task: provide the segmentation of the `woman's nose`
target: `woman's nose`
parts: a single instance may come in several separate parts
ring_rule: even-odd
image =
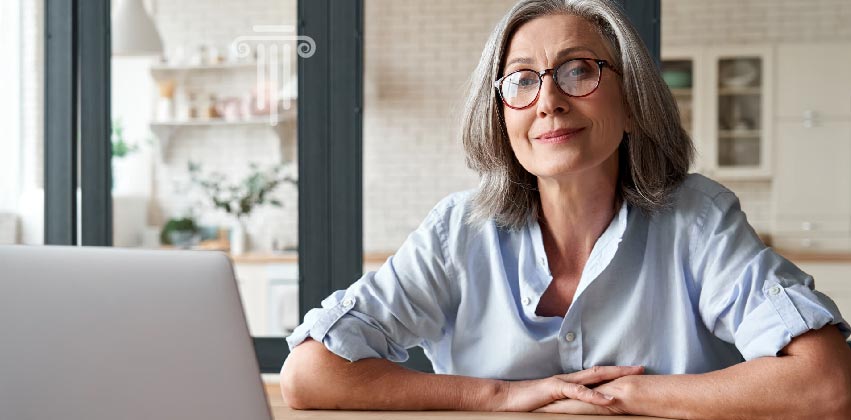
[[[537,112],[540,117],[569,112],[569,107],[568,98],[558,87],[550,72],[543,77],[542,84],[537,103]]]

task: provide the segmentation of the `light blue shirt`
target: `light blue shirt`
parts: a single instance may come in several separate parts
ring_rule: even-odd
[[[796,336],[828,324],[838,324],[846,338],[851,332],[832,300],[814,289],[813,278],[763,244],[748,223],[735,194],[701,175],[691,174],[674,193],[673,207],[652,216],[624,204],[595,244],[582,273],[573,301],[564,317],[541,317],[534,312],[551,279],[539,224],[533,217],[522,230],[500,229],[492,221],[476,228],[466,222],[473,192],[454,193],[438,203],[423,222],[376,272],[369,272],[346,289],[334,293],[306,314],[304,321],[287,339],[290,350],[309,336],[325,345],[330,351],[350,361],[378,357],[400,362],[407,359],[407,348],[422,346],[436,373],[511,380],[538,378],[604,365],[644,365],[648,374],[700,373],[725,368],[745,360],[775,355]]]

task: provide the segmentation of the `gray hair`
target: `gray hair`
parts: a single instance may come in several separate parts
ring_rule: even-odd
[[[518,27],[538,17],[557,14],[577,15],[596,27],[609,48],[616,68],[621,74],[625,108],[634,121],[634,129],[624,137],[619,146],[619,177],[616,200],[624,199],[633,206],[651,213],[669,206],[671,193],[686,178],[694,153],[693,141],[682,127],[676,102],[636,30],[619,7],[612,0],[523,0],[516,3],[494,28],[486,44],[479,62],[470,80],[461,121],[461,136],[466,155],[467,166],[479,173],[480,183],[473,199],[473,206],[468,222],[479,223],[493,219],[499,226],[517,229],[522,228],[531,216],[537,216],[540,201],[536,177],[524,169],[515,156],[504,124],[501,100],[492,84],[501,74],[509,41]]]

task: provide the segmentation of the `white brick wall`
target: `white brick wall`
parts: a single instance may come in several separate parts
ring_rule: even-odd
[[[696,45],[765,43],[834,41],[851,40],[851,1],[844,0],[662,0],[662,43],[666,46],[691,46]]]
[[[365,105],[364,128],[364,249],[369,252],[393,252],[422,220],[439,199],[452,192],[472,188],[477,185],[477,175],[464,165],[464,155],[458,136],[458,113],[463,101],[463,87],[479,59],[486,39],[494,25],[515,1],[472,0],[460,2],[450,0],[422,1],[365,0]]]

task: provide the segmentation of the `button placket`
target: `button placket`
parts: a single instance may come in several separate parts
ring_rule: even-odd
[[[581,319],[579,315],[582,302],[574,301],[563,322],[560,330],[558,339],[562,362],[564,371],[578,371],[583,369],[583,357],[582,340]]]

